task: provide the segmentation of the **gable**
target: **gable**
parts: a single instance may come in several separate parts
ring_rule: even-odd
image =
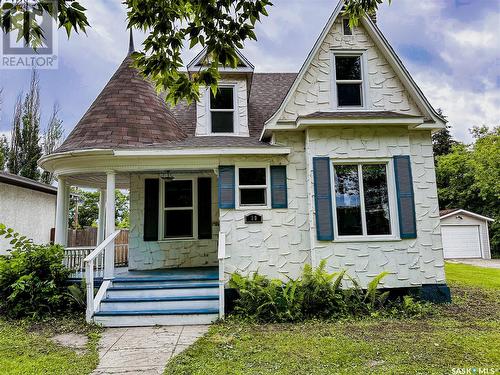
[[[342,2],[340,2],[331,17],[300,71],[298,77],[284,101],[278,110],[266,123],[266,128],[271,127],[279,122],[286,123],[294,122],[299,116],[304,116],[316,112],[330,112],[344,109],[337,106],[334,61],[336,53],[352,53],[361,55],[363,77],[363,105],[360,109],[364,111],[388,111],[422,117],[426,123],[426,127],[441,128],[444,123],[427,101],[377,27],[367,18],[362,19],[358,26],[354,28],[351,36],[343,35],[343,18],[341,14]]]

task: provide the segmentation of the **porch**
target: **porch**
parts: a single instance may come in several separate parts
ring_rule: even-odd
[[[72,277],[75,281],[84,279],[87,287],[87,319],[108,326],[195,324],[209,323],[223,315],[223,300],[224,286],[222,278],[225,237],[219,234],[215,176],[213,170],[178,170],[174,171],[150,171],[146,173],[116,172],[65,175],[59,177],[58,200],[55,236],[55,242],[65,246],[65,264],[74,271]],[[69,192],[71,186],[98,189],[100,193],[96,247],[68,247],[68,236]],[[123,251],[117,243],[122,231],[115,229],[115,189],[129,189],[131,193],[130,212],[130,231],[127,244],[128,252],[124,263]]]

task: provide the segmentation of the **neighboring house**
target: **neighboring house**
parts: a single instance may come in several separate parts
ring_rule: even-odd
[[[238,68],[221,68],[222,79],[217,97],[204,88],[199,103],[168,108],[151,86],[132,66],[128,56],[58,151],[39,162],[43,168],[54,172],[60,181],[59,200],[67,199],[69,185],[102,189],[101,206],[113,201],[114,187],[130,189],[130,213],[129,268],[136,270],[218,266],[226,282],[233,271],[245,274],[256,272],[275,278],[298,278],[305,264],[317,265],[325,259],[329,273],[345,269],[364,286],[383,270],[390,273],[382,282],[385,288],[423,288],[428,296],[441,294],[445,300],[449,298],[445,277],[431,133],[445,127],[445,121],[432,107],[372,20],[365,17],[352,31],[342,16],[340,2],[297,74],[254,72],[254,66],[241,53]],[[177,291],[173,294],[153,294],[144,283],[139,291],[127,293],[126,277],[104,285],[109,291],[99,297],[138,302],[134,306],[100,304],[97,298],[88,314],[108,325],[186,322],[179,317],[181,312],[209,314],[192,322],[211,321],[223,307],[221,293],[218,308],[180,310],[176,313],[152,303],[151,296],[186,296],[205,295],[205,291]],[[56,242],[65,243],[66,211],[57,213]],[[108,223],[102,238],[112,235],[114,227],[112,204],[99,214]],[[198,71],[205,58],[203,50],[187,67],[189,73]],[[172,286],[154,284],[166,290]],[[142,310],[147,305],[152,315]],[[132,319],[141,315],[140,323]]]
[[[493,219],[461,209],[449,209],[440,211],[441,221],[441,228],[444,256],[445,259],[458,258],[476,258],[491,259],[489,236],[488,227],[488,222],[493,222]]]
[[[0,172],[0,222],[13,229],[17,232],[28,237],[36,243],[46,244],[50,242],[50,231],[55,225],[56,201],[57,189],[52,186],[34,181],[30,179],[4,172]],[[5,255],[11,247],[9,243],[10,239],[0,238],[0,255]]]

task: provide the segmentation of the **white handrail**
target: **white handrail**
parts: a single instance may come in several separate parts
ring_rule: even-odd
[[[219,274],[219,318],[223,318],[225,314],[224,307],[225,309],[224,288],[225,282],[224,263],[226,248],[226,234],[222,232],[219,232],[218,247]]]
[[[94,313],[98,311],[99,305],[106,291],[111,284],[111,280],[104,280],[95,297],[94,296],[94,261],[95,259],[99,260],[98,256],[107,248],[107,251],[114,251],[114,241],[120,232],[120,230],[117,230],[109,236],[100,244],[84,259],[85,267],[85,275],[87,290],[87,298],[86,321],[91,322]],[[108,264],[104,261],[107,259],[103,256],[104,265],[103,269],[110,270],[113,274],[114,264]]]
[[[96,258],[99,254],[101,252],[109,245],[111,241],[112,241],[120,234],[120,230],[117,230],[109,236],[90,253],[84,260],[84,262],[88,262]]]

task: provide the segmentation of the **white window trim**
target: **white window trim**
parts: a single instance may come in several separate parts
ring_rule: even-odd
[[[236,170],[235,183],[235,205],[237,210],[246,210],[267,209],[271,209],[271,197],[270,174],[270,165],[267,163],[263,164],[263,163],[248,163],[240,164],[235,166]],[[247,168],[262,168],[266,170],[266,185],[243,185],[240,187],[247,188],[266,188],[266,205],[241,205],[240,200],[240,194],[239,171],[240,169],[244,169]]]
[[[197,182],[197,177],[175,177],[174,181],[192,181],[192,207],[165,208],[165,188],[166,180],[161,179],[160,189],[159,210],[159,242],[186,241],[198,240],[198,205]],[[193,213],[192,217],[193,223],[193,237],[166,237],[165,235],[164,216],[166,211],[181,210],[187,210],[192,209]]]
[[[207,123],[207,132],[208,136],[240,136],[239,119],[238,94],[238,83],[234,82],[235,83],[224,83],[219,85],[220,88],[233,88],[233,110],[223,109],[215,110],[211,109],[211,92],[210,88],[206,88],[206,99]],[[233,112],[233,132],[212,132],[212,111],[219,112]]]
[[[396,184],[394,172],[394,168],[392,159],[386,158],[381,158],[377,159],[331,159],[332,167],[331,185],[332,187],[332,207],[334,215],[334,238],[333,242],[366,242],[389,241],[400,241],[399,229],[398,212],[396,204],[397,200],[396,189]],[[386,168],[390,219],[391,231],[391,235],[366,235],[368,234],[349,236],[341,236],[338,232],[338,226],[336,206],[336,193],[334,166],[337,164],[346,164],[357,165],[360,179],[360,199],[362,226],[363,233],[367,233],[366,226],[366,216],[364,198],[364,190],[362,178],[361,165],[372,164],[385,164]]]
[[[332,66],[331,99],[331,105],[333,109],[348,111],[360,111],[368,109],[368,87],[367,60],[365,50],[332,50],[331,62]],[[342,80],[343,83],[361,83],[361,106],[338,106],[338,100],[335,56],[360,57],[361,69],[361,80]]]

